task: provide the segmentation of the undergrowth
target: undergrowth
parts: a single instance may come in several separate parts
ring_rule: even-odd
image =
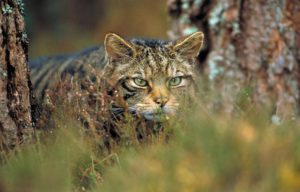
[[[61,109],[55,112],[52,124],[56,128],[45,131],[38,131],[36,143],[16,151],[14,155],[9,156],[0,168],[0,191],[125,191],[234,191],[238,192],[257,191],[300,191],[300,126],[297,119],[286,121],[276,125],[271,122],[269,110],[256,111],[248,100],[238,95],[237,107],[241,106],[238,115],[228,115],[221,113],[216,113],[209,110],[205,99],[199,100],[193,109],[181,109],[181,114],[165,123],[164,130],[149,135],[143,140],[136,139],[136,131],[132,127],[129,120],[121,126],[123,132],[126,138],[118,142],[112,142],[109,149],[105,145],[103,135],[90,133],[82,123],[70,115],[66,109]]]

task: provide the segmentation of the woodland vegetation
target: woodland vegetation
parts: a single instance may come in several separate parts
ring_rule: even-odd
[[[0,191],[184,191],[300,191],[300,185],[300,143],[299,108],[300,68],[300,2],[296,0],[243,1],[231,0],[210,1],[206,0],[167,0],[166,5],[171,23],[168,33],[171,40],[201,30],[206,35],[204,48],[198,57],[201,80],[199,84],[199,98],[192,109],[183,109],[180,117],[167,121],[164,131],[154,134],[148,134],[143,141],[138,140],[130,118],[120,124],[121,139],[117,142],[97,130],[99,116],[104,117],[105,111],[96,109],[97,105],[90,105],[91,101],[100,101],[101,107],[105,107],[103,96],[97,89],[88,89],[84,92],[80,92],[81,85],[75,84],[70,87],[68,78],[56,85],[48,95],[48,103],[38,103],[34,97],[28,65],[28,39],[25,31],[24,12],[24,3],[20,0],[0,0],[0,7]],[[48,116],[40,116],[49,113],[49,109],[53,115],[47,129],[41,129],[41,125]],[[87,8],[92,10],[103,1],[91,1]],[[99,80],[94,85],[87,82],[86,87],[98,87]],[[84,25],[94,25],[83,21]],[[108,141],[110,148],[105,148]],[[67,99],[71,93],[72,100]],[[91,129],[87,131],[87,123]]]

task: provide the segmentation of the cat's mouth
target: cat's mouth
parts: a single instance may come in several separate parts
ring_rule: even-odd
[[[157,121],[161,121],[168,120],[170,117],[171,116],[175,115],[176,112],[175,111],[168,108],[158,108],[158,109],[151,111],[147,111],[141,112],[141,114],[146,120]]]
[[[129,107],[128,109],[131,114],[135,116],[139,116],[151,121],[162,121],[167,120],[171,117],[177,114],[177,107],[175,106],[173,107],[166,107],[151,109],[144,110],[138,109],[135,107]],[[115,116],[118,116],[124,113],[125,111],[127,111],[122,108],[114,107],[113,106],[112,111]]]
[[[169,118],[168,114],[164,113],[157,113],[151,112],[153,113],[146,112],[144,113],[142,113],[142,115],[145,119],[153,121],[160,121],[167,120]]]

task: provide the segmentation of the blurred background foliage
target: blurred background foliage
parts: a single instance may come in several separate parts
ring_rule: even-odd
[[[26,8],[25,12],[25,16],[30,43],[29,57],[33,58],[46,55],[60,54],[77,51],[92,46],[102,44],[104,37],[107,32],[115,32],[128,37],[134,36],[138,35],[142,37],[166,38],[166,32],[168,28],[166,1],[156,0],[144,0],[140,1],[132,0],[91,0],[87,1],[77,0],[24,0]]]

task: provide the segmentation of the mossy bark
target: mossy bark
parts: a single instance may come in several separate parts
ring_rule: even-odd
[[[168,0],[168,6],[172,23],[172,27],[169,33],[172,38],[185,35],[197,30],[203,30],[206,36],[206,42],[204,50],[199,57],[200,65],[202,69],[215,86],[220,94],[220,100],[225,110],[231,112],[236,110],[236,96],[246,89],[245,93],[249,95],[252,103],[258,107],[263,106],[272,106],[274,117],[278,117],[287,119],[299,114],[299,103],[300,73],[299,69],[300,61],[300,1],[296,0],[285,0],[281,1],[273,0],[266,1],[248,0],[221,0],[217,1],[203,0]]]
[[[31,106],[32,97],[31,92],[31,83],[30,83],[27,53],[27,49],[28,45],[26,37],[24,19],[21,12],[23,11],[23,3],[19,0],[2,0],[0,3],[0,76],[0,147],[1,147],[0,151],[4,149],[6,150],[11,149],[20,144],[30,142],[34,132],[32,123]]]

